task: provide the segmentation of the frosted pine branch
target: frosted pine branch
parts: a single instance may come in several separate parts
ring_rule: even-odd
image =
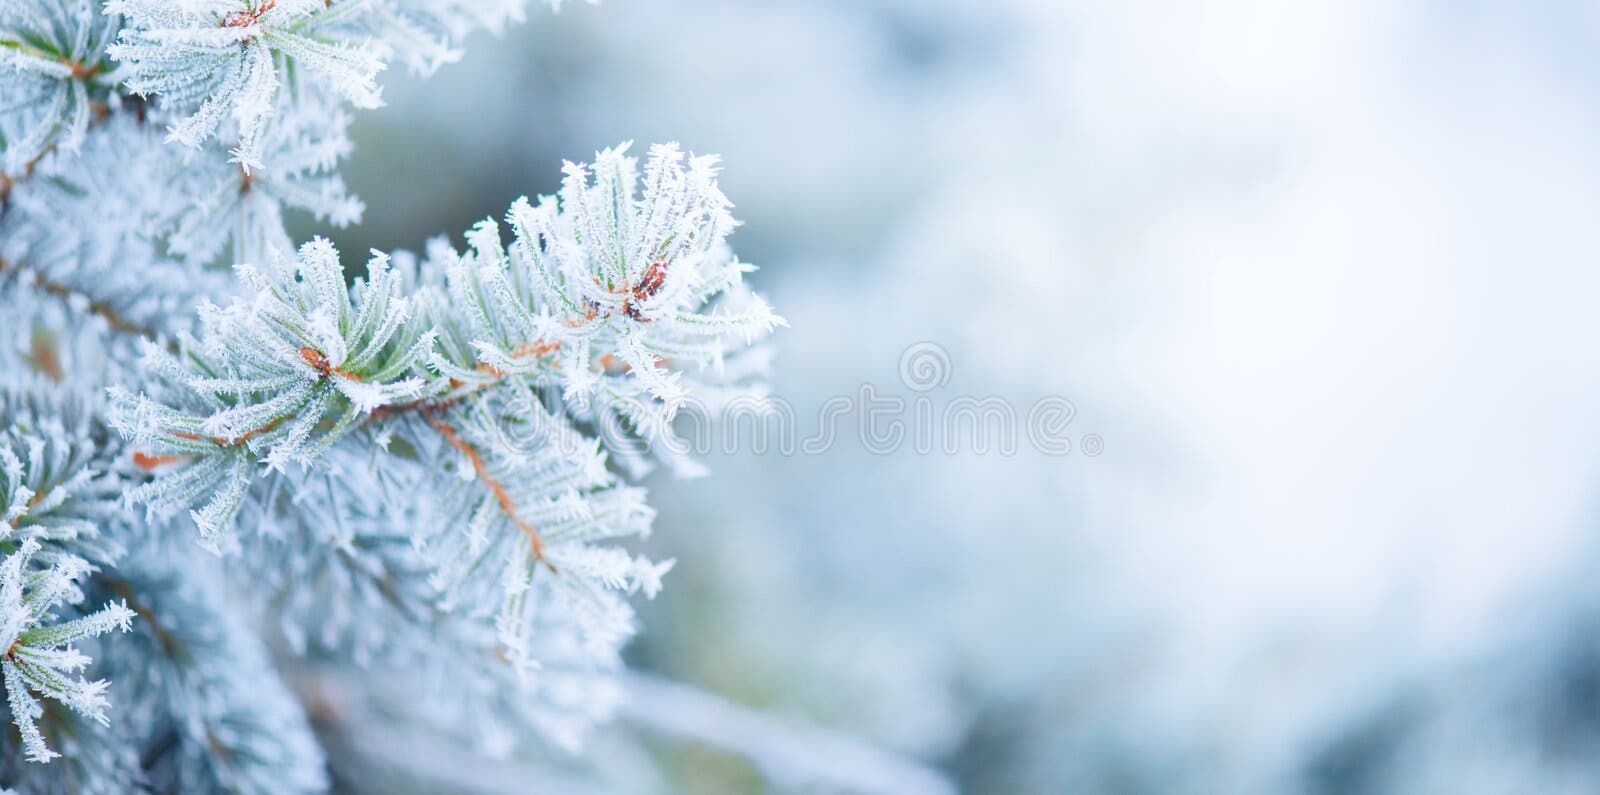
[[[445,610],[493,618],[503,656],[531,677],[541,662],[534,634],[568,626],[593,671],[609,670],[635,626],[625,595],[657,592],[667,565],[628,555],[602,541],[647,534],[652,516],[641,491],[624,486],[606,465],[605,440],[593,436],[598,409],[667,415],[700,385],[719,386],[722,357],[782,322],[740,280],[748,268],[732,258],[723,241],[734,226],[709,158],[688,159],[671,145],[653,149],[643,187],[622,148],[601,153],[591,183],[587,167],[571,165],[561,195],[512,206],[513,245],[507,250],[491,221],[473,228],[464,254],[437,243],[427,262],[374,256],[366,278],[348,290],[336,252],[323,241],[306,245],[292,266],[284,259],[268,270],[240,268],[251,296],[203,313],[201,337],[187,346],[188,366],[154,346],[147,352],[148,373],[160,389],[143,395],[117,390],[114,422],[147,459],[164,463],[133,495],[160,515],[188,507],[208,544],[217,544],[251,496],[310,487],[316,479],[276,483],[292,460],[314,473],[337,447],[375,445],[386,478],[448,485],[399,491],[395,498],[412,501],[412,535]],[[302,498],[335,511],[346,490],[331,485],[328,504],[314,487]],[[250,514],[272,516],[276,506],[262,505]],[[396,455],[392,445],[403,440],[407,455]]]
[[[183,169],[181,208],[168,239],[170,252],[190,264],[206,264],[226,252],[231,263],[266,262],[274,251],[284,252],[293,249],[283,224],[285,211],[303,211],[318,221],[342,227],[359,222],[365,205],[349,192],[335,168],[353,149],[346,131],[351,117],[337,106],[312,93],[297,102],[280,101],[281,108],[269,119],[262,164],[248,171],[226,161],[225,156],[203,157]]]
[[[93,402],[70,395],[54,395],[41,385],[29,384],[0,390],[0,408],[9,424],[0,431],[0,544],[32,540],[49,544],[45,559],[62,552],[109,564],[122,555],[122,543],[102,532],[117,522],[122,514],[121,495],[127,484],[118,468],[122,445],[92,418]]]
[[[239,135],[232,157],[247,170],[261,167],[267,123],[278,104],[280,92],[291,64],[324,90],[359,107],[373,108],[381,104],[375,78],[384,67],[376,45],[343,40],[339,33],[367,10],[368,0],[210,0],[176,3],[165,0],[108,0],[106,11],[125,15],[130,22],[107,52],[127,67],[126,87],[142,96],[159,96],[170,110],[187,114],[171,123],[170,139],[195,148],[212,136],[225,118],[231,117]]]
[[[13,186],[0,221],[0,279],[8,275],[48,296],[78,304],[103,318],[113,331],[152,338],[171,336],[192,325],[196,306],[204,298],[222,296],[228,282],[194,264],[166,256],[162,238],[188,200],[173,176],[184,168],[181,158],[131,112],[115,112],[88,137],[79,153],[51,152],[39,160],[28,179]]]
[[[320,792],[330,785],[311,719],[291,685],[297,665],[329,665],[409,684],[402,710],[497,752],[530,735],[572,751],[623,699],[621,651],[637,630],[632,597],[654,598],[673,566],[629,548],[649,533],[656,513],[634,480],[659,462],[686,476],[701,470],[671,443],[674,412],[758,391],[768,357],[760,343],[783,321],[744,281],[751,271],[726,245],[737,223],[717,183],[718,161],[655,145],[640,162],[625,145],[599,152],[592,164],[567,163],[558,194],[517,200],[502,217],[468,229],[459,248],[437,238],[423,255],[373,253],[357,278],[324,239],[294,247],[285,215],[338,226],[359,222],[364,209],[337,172],[350,151],[350,109],[381,105],[377,77],[392,63],[423,74],[461,56],[464,36],[524,18],[524,0],[5,0],[0,3],[0,566],[0,666],[19,743],[0,744],[0,780],[25,792]]]
[[[73,151],[81,144],[88,129],[94,102],[104,97],[112,81],[105,47],[115,36],[121,21],[115,16],[102,14],[98,0],[71,0],[65,3],[40,0],[10,0],[0,7],[0,70],[13,72],[0,85],[0,169],[16,173],[51,146]]]
[[[0,564],[0,643],[6,648],[0,667],[13,720],[30,761],[45,762],[60,755],[49,749],[35,721],[44,713],[39,699],[51,699],[106,726],[107,681],[74,677],[91,662],[70,644],[115,630],[127,631],[135,614],[123,604],[107,603],[101,610],[65,622],[55,622],[52,610],[62,603],[75,604],[84,598],[76,582],[87,570],[87,564],[76,557],[64,557],[48,568],[35,571],[29,563],[41,547],[38,541],[30,538]]]

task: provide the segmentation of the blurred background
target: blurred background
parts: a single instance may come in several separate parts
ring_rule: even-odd
[[[1004,399],[1022,417],[1044,397],[1071,400],[1070,451],[1051,455],[1020,439],[1016,452],[869,451],[849,414],[826,452],[713,455],[709,479],[649,481],[660,515],[649,553],[679,559],[662,596],[646,605],[631,664],[774,716],[858,738],[939,769],[963,791],[986,793],[1600,793],[1600,381],[1600,6],[1577,0],[1521,3],[1349,0],[1292,3],[891,0],[608,0],[531,12],[528,24],[472,40],[467,57],[426,81],[388,74],[385,111],[359,115],[348,179],[369,207],[364,225],[332,234],[345,252],[412,247],[501,212],[517,195],[554,191],[561,162],[631,138],[724,155],[723,185],[744,224],[733,243],[790,327],[778,334],[772,391],[794,406],[804,438],[827,400],[872,389],[941,410],[960,397]],[[646,750],[666,787],[695,793],[817,787],[687,743],[658,739]],[[901,355],[920,342],[942,368],[937,383],[907,383]]]

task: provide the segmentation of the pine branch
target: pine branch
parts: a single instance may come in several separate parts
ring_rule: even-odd
[[[44,713],[39,698],[53,699],[79,714],[107,726],[107,681],[71,677],[92,661],[69,644],[114,630],[127,631],[135,614],[123,604],[108,603],[101,610],[64,623],[49,623],[50,611],[62,602],[77,603],[84,598],[75,581],[87,571],[88,564],[75,557],[61,557],[50,567],[37,572],[30,569],[30,560],[42,549],[38,540],[29,538],[0,564],[0,645],[6,649],[0,656],[0,668],[12,718],[30,761],[44,763],[60,755],[47,747],[35,720]]]
[[[39,9],[40,0],[13,0],[0,9],[0,68],[13,73],[0,86],[0,168],[14,175],[26,174],[43,153],[57,149],[76,150],[111,92],[105,47],[122,22],[117,17],[101,15],[97,0],[58,0]],[[5,197],[13,178],[0,178],[0,201]]]
[[[108,0],[107,12],[125,15],[130,22],[107,52],[127,67],[126,87],[142,96],[162,95],[173,110],[186,115],[171,124],[169,139],[194,148],[209,140],[230,110],[239,128],[239,143],[232,151],[233,159],[248,171],[263,167],[269,120],[275,113],[289,69],[316,82],[323,89],[359,107],[373,108],[381,104],[375,77],[385,66],[374,43],[341,38],[341,33],[351,33],[356,18],[367,9],[368,0],[232,0],[200,4],[174,4],[160,0]]]
[[[651,514],[638,491],[622,487],[600,450],[625,451],[625,439],[588,436],[612,411],[651,432],[693,391],[717,391],[724,354],[781,322],[739,279],[749,268],[734,260],[722,241],[733,227],[708,158],[685,160],[674,146],[653,149],[637,202],[634,163],[621,148],[601,153],[591,185],[586,167],[570,165],[561,196],[513,205],[514,248],[507,251],[491,221],[474,228],[465,254],[435,244],[427,262],[376,255],[350,290],[333,247],[319,240],[302,248],[298,259],[239,271],[257,295],[203,314],[200,339],[174,356],[150,347],[145,368],[156,387],[141,395],[115,390],[113,420],[154,473],[132,496],[162,516],[187,507],[207,543],[220,551],[244,505],[286,488],[289,461],[315,474],[329,458],[379,446],[374,464],[420,484],[459,472],[468,482],[407,510],[413,538],[450,610],[494,616],[502,656],[531,677],[540,662],[532,630],[544,621],[572,627],[597,675],[609,667],[633,630],[631,609],[617,593],[655,592],[667,567],[594,542],[648,532]],[[247,513],[269,526],[283,522],[280,510],[337,510],[353,493],[335,489],[330,502],[301,490],[293,503],[259,502]],[[382,455],[383,447],[403,441],[409,456]],[[411,487],[403,495],[413,501],[432,489]],[[667,352],[678,372],[663,371]]]

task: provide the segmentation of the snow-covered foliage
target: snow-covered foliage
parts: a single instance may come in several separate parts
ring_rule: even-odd
[[[107,0],[106,12],[122,14],[130,21],[107,52],[127,69],[124,85],[139,96],[158,96],[176,117],[170,125],[170,139],[190,147],[200,147],[228,119],[239,140],[232,154],[245,170],[261,168],[268,126],[279,105],[280,93],[292,75],[315,83],[317,87],[360,108],[374,108],[381,104],[376,76],[384,67],[379,47],[357,35],[356,23],[370,4],[368,0],[207,0],[179,3],[168,0]]]
[[[45,712],[40,699],[51,699],[103,725],[108,725],[107,680],[90,681],[77,675],[92,661],[71,644],[115,630],[128,631],[134,614],[125,604],[107,603],[100,611],[58,623],[53,612],[63,602],[76,604],[84,599],[77,582],[89,565],[80,558],[66,556],[42,571],[29,567],[34,555],[40,551],[40,542],[30,537],[0,564],[0,644],[6,647],[0,667],[10,711],[29,760],[44,763],[59,755],[48,748],[36,722]]]
[[[17,0],[0,7],[0,69],[11,73],[0,85],[0,166],[11,173],[24,169],[26,163],[51,146],[72,150],[82,143],[94,111],[94,101],[103,101],[113,81],[105,48],[118,31],[121,21],[114,15],[103,15],[98,0],[40,3]]]
[[[734,225],[707,158],[688,159],[669,144],[653,149],[640,190],[634,162],[619,149],[601,153],[592,182],[585,167],[571,164],[560,196],[515,203],[509,215],[514,234],[509,249],[493,221],[474,227],[464,254],[439,241],[425,262],[375,255],[351,288],[333,246],[317,239],[266,270],[240,266],[247,289],[229,307],[204,311],[200,336],[175,355],[147,344],[149,388],[142,394],[115,387],[113,423],[145,457],[171,462],[132,495],[160,517],[189,510],[207,544],[225,543],[237,514],[275,518],[280,491],[312,489],[291,503],[339,509],[351,489],[389,481],[397,494],[429,494],[409,520],[372,505],[384,524],[410,525],[444,609],[494,615],[503,654],[531,676],[539,668],[538,635],[568,634],[597,670],[615,668],[617,651],[634,630],[625,593],[654,594],[671,562],[655,563],[602,541],[648,534],[652,514],[640,490],[626,486],[607,467],[608,442],[633,456],[633,439],[597,436],[596,426],[615,416],[638,428],[660,428],[686,395],[726,388],[726,355],[783,322],[740,279],[747,268],[729,254],[724,239]],[[340,460],[338,483],[311,477],[336,447],[373,451],[367,460]],[[254,532],[283,534],[269,518],[257,520]]]
[[[275,115],[265,142],[265,166],[245,171],[217,156],[201,158],[183,169],[184,190],[177,204],[178,218],[168,238],[171,253],[189,263],[209,262],[225,252],[233,262],[264,262],[276,251],[287,252],[294,248],[284,229],[283,210],[288,209],[309,213],[318,221],[341,227],[360,221],[364,208],[361,201],[349,193],[335,169],[339,161],[350,153],[352,146],[346,131],[351,117],[332,103],[310,108],[303,99],[300,107]]]
[[[322,238],[294,247],[284,210],[333,226],[358,222],[364,209],[336,172],[351,150],[348,109],[381,105],[377,76],[393,62],[423,75],[460,56],[462,36],[524,19],[521,0],[7,0],[0,9],[0,601],[6,707],[19,741],[0,743],[0,783],[27,792],[318,792],[331,785],[310,708],[328,709],[297,672],[352,669],[417,682],[430,696],[410,706],[434,728],[501,750],[533,736],[571,750],[619,705],[622,648],[636,630],[630,596],[654,597],[672,564],[636,552],[655,515],[633,479],[658,461],[694,475],[695,464],[662,448],[675,412],[690,400],[709,406],[752,389],[767,359],[752,346],[784,322],[743,281],[752,269],[730,253],[731,204],[717,186],[717,159],[655,145],[641,164],[622,146],[600,152],[592,165],[567,164],[560,194],[516,201],[501,224],[486,220],[467,232],[461,251],[440,237],[424,255],[373,252],[358,273]]]

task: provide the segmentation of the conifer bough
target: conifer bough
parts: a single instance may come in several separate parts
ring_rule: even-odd
[[[502,218],[467,230],[462,249],[439,237],[422,254],[373,252],[357,276],[326,239],[292,247],[282,221],[287,209],[342,227],[365,211],[336,173],[350,150],[347,109],[380,106],[379,77],[391,63],[422,75],[460,56],[463,35],[524,18],[519,0],[5,0],[0,6],[0,633],[10,740],[0,744],[0,785],[22,792],[314,792],[328,788],[327,763],[308,714],[307,672],[346,669],[427,682],[429,728],[496,746],[537,736],[572,749],[621,699],[619,650],[636,630],[630,595],[655,596],[674,561],[653,561],[621,545],[649,533],[654,513],[632,480],[657,464],[695,475],[696,464],[669,451],[673,413],[689,399],[711,408],[752,390],[767,361],[758,344],[783,322],[750,287],[726,240],[736,223],[717,184],[717,160],[657,144],[639,162],[626,144],[600,152],[590,165],[567,163],[559,194],[516,201]]]

